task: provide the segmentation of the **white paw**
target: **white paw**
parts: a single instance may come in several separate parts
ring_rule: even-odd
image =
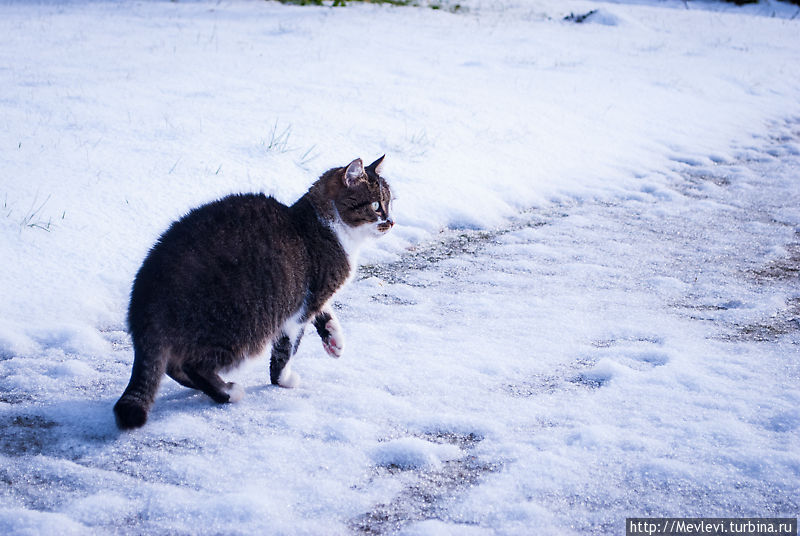
[[[344,347],[344,337],[339,325],[335,319],[331,319],[326,325],[326,329],[330,335],[322,341],[325,350],[332,358],[338,358],[342,355]]]
[[[243,387],[237,383],[233,383],[226,392],[229,396],[229,402],[234,403],[238,402],[245,396],[245,391]]]
[[[300,381],[300,377],[297,373],[290,370],[287,365],[282,372],[278,380],[278,385],[284,388],[295,388],[299,386]]]

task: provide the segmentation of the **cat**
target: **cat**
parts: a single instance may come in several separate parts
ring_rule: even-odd
[[[138,428],[144,425],[164,373],[181,385],[202,391],[218,403],[239,401],[245,392],[239,385],[223,381],[218,374],[261,352],[271,343],[270,383],[291,389],[299,384],[299,377],[289,366],[308,322],[316,328],[327,354],[339,358],[345,345],[341,327],[331,307],[331,296],[355,275],[358,250],[367,241],[384,235],[395,225],[388,212],[392,196],[388,183],[380,176],[384,155],[365,168],[361,159],[325,172],[298,201],[289,207],[264,194],[234,194],[194,209],[170,226],[149,252],[133,281],[128,312],[128,328],[133,342],[134,360],[130,382],[113,409],[120,429]]]

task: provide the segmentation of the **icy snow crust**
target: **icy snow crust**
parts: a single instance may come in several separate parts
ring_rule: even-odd
[[[0,534],[353,534],[620,534],[626,516],[796,516],[800,508],[800,330],[800,174],[800,20],[791,18],[798,8],[771,2],[739,10],[708,2],[590,2],[474,0],[463,13],[386,7],[298,8],[271,3],[4,3],[0,5],[0,425]],[[132,353],[123,322],[130,282],[148,248],[168,224],[195,205],[235,191],[263,191],[292,202],[325,168],[385,153],[397,228],[367,253],[361,273],[336,303],[349,345],[342,360],[330,360],[310,329],[293,364],[305,381],[296,391],[270,387],[263,357],[229,375],[248,390],[240,404],[223,406],[165,379],[147,426],[129,434],[116,431],[111,408],[130,376]],[[600,16],[575,25],[563,17],[593,10]]]

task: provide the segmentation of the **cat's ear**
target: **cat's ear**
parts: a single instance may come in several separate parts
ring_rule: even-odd
[[[376,174],[379,175],[381,174],[382,166],[383,161],[386,155],[385,154],[379,158],[367,167],[370,169]]]
[[[343,182],[346,187],[351,187],[364,177],[365,173],[362,160],[357,158],[348,165],[343,176]]]

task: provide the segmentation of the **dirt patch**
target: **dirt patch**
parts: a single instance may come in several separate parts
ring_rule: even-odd
[[[786,308],[775,313],[768,318],[762,321],[744,325],[737,325],[734,333],[723,338],[726,340],[736,341],[747,340],[758,342],[773,342],[781,337],[791,333],[800,331],[800,298],[794,298],[788,302]]]
[[[501,467],[499,463],[482,461],[468,452],[483,438],[474,434],[461,434],[449,432],[438,432],[420,435],[430,442],[454,444],[469,454],[457,460],[443,462],[441,469],[429,470],[403,469],[393,466],[376,468],[376,473],[405,473],[413,476],[412,481],[390,502],[376,505],[368,512],[352,520],[348,525],[356,534],[381,535],[396,532],[412,522],[434,519],[458,523],[463,521],[452,518],[448,511],[449,504],[456,496],[477,484],[486,474],[498,471]]]
[[[428,269],[433,265],[446,259],[458,256],[475,254],[496,238],[503,231],[462,231],[456,232],[444,230],[436,241],[415,246],[407,250],[398,261],[385,264],[366,264],[359,267],[358,278],[363,279],[371,277],[376,277],[389,283],[405,283],[405,274],[411,271]]]
[[[17,415],[4,420],[0,424],[0,452],[10,456],[20,456],[40,454],[52,441],[50,430],[58,425],[57,423],[40,416],[32,415]]]
[[[361,265],[358,270],[358,279],[365,279],[371,277],[376,277],[389,283],[407,283],[404,275],[411,271],[429,269],[441,261],[456,257],[474,255],[489,245],[495,243],[499,237],[508,233],[526,228],[539,227],[547,224],[547,216],[530,211],[522,214],[523,221],[510,224],[506,227],[490,230],[465,230],[445,229],[441,231],[437,239],[411,247],[404,252],[399,260],[390,263]]]
[[[790,244],[786,246],[787,254],[784,258],[773,261],[767,264],[764,268],[752,271],[752,275],[758,280],[766,283],[771,282],[800,281],[800,233],[797,233],[798,241]]]
[[[735,340],[751,340],[759,342],[774,341],[783,336],[791,333],[800,331],[800,297],[796,296],[798,287],[796,283],[800,283],[800,232],[797,232],[795,241],[786,246],[787,253],[784,257],[770,262],[762,268],[750,271],[750,275],[758,282],[765,285],[793,285],[795,296],[786,301],[786,307],[776,312],[769,317],[750,324],[736,326],[737,332],[728,338]]]

